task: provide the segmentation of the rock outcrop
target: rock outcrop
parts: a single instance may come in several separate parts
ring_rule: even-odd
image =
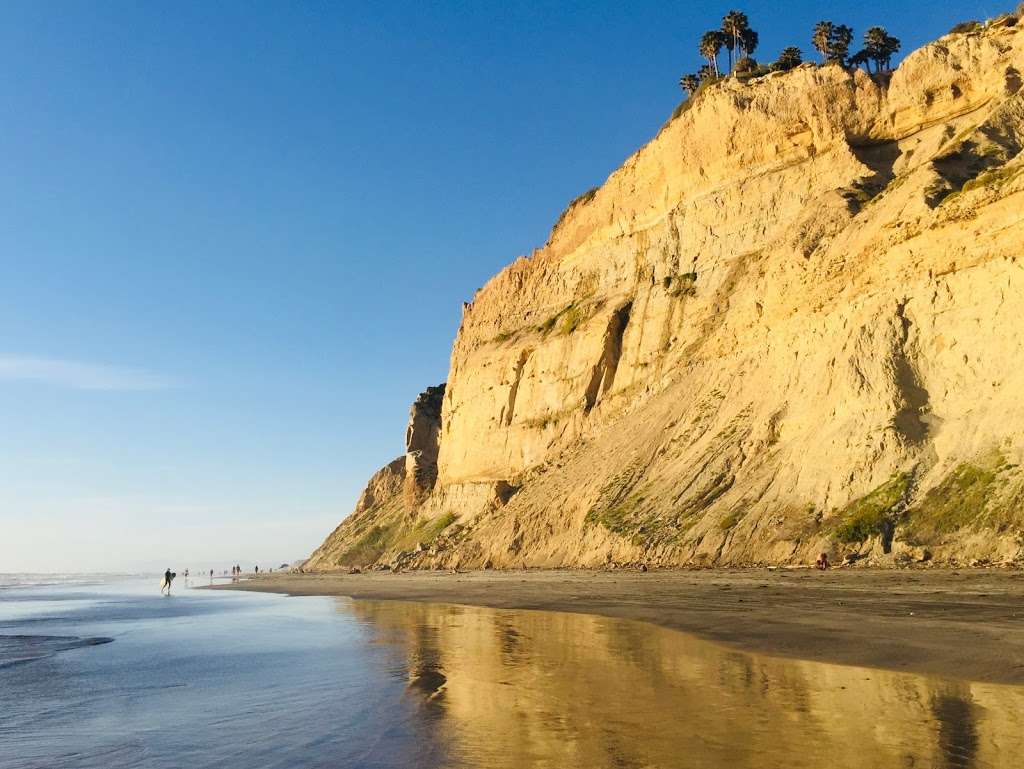
[[[437,478],[438,442],[441,424],[442,405],[445,389],[444,384],[434,387],[430,387],[419,396],[412,406],[406,437],[404,497],[406,506],[411,509],[415,508],[427,498],[433,489]]]
[[[890,77],[811,65],[742,82],[731,78],[704,90],[601,186],[570,204],[544,247],[493,277],[464,309],[437,424],[434,393],[417,402],[410,427],[410,455],[378,473],[357,509],[312,557],[309,568],[332,568],[386,561],[405,566],[598,566],[610,563],[699,565],[810,562],[821,551],[863,562],[1011,562],[1024,558],[1024,476],[1018,467],[1024,442],[1024,111],[1024,33],[1010,20],[941,39],[911,54]]]

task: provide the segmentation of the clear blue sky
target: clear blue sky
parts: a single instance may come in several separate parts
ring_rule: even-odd
[[[45,3],[8,1],[0,5],[0,153],[0,571],[192,568],[287,561],[307,554],[351,507],[370,472],[400,453],[408,405],[422,388],[443,381],[462,303],[501,266],[538,245],[567,201],[600,181],[654,133],[680,99],[677,77],[700,66],[695,43],[734,3],[510,2]],[[991,16],[1006,7],[996,3],[808,2],[739,4],[761,35],[760,60],[793,43],[810,53],[809,29],[822,16],[862,29],[881,22],[910,49],[966,18]]]

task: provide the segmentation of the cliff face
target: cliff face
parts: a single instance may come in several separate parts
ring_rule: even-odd
[[[1024,270],[1021,260],[1024,243],[1024,33],[1005,21],[978,32],[950,35],[911,54],[886,83],[840,68],[809,65],[743,83],[730,79],[707,90],[597,189],[569,205],[544,248],[499,272],[467,305],[453,351],[438,433],[403,466],[403,479],[436,448],[437,459],[413,492],[381,494],[344,522],[310,561],[313,569],[396,560],[410,566],[594,566],[612,562],[667,564],[779,563],[811,560],[822,550],[882,563],[909,559],[954,562],[1024,559],[1024,477],[1018,469],[1024,423]]]

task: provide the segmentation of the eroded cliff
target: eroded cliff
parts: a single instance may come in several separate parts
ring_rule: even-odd
[[[436,391],[417,402],[410,422],[409,455],[378,472],[358,506],[306,564],[317,570],[382,563],[406,566],[599,566],[610,562],[695,565],[802,562],[822,551],[872,562],[1024,560],[1024,477],[1019,468],[1023,439],[1024,225],[1024,32],[1006,18],[977,31],[947,36],[909,55],[890,78],[812,65],[743,82],[731,78],[704,91],[600,187],[573,202],[557,223],[546,246],[497,274],[465,306],[439,416],[423,416]]]

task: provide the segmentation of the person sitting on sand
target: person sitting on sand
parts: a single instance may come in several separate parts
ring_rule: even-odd
[[[815,565],[817,569],[822,570],[827,570],[830,566],[828,557],[827,553],[823,552],[819,555]]]

